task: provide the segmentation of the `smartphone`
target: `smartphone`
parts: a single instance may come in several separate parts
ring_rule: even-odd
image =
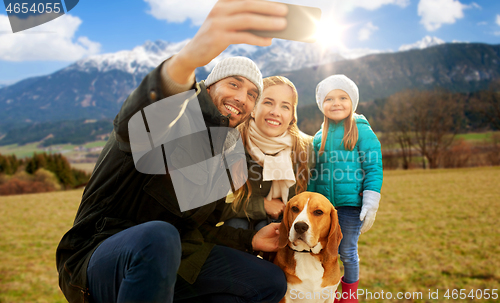
[[[282,3],[288,6],[288,13],[286,17],[287,21],[287,26],[284,30],[278,31],[249,30],[249,32],[259,36],[276,38],[312,43],[316,42],[316,37],[317,25],[321,17],[321,9],[313,7]]]

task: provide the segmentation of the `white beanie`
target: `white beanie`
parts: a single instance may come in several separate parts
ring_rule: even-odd
[[[263,84],[262,75],[258,67],[253,61],[245,57],[240,56],[236,57],[232,57],[226,58],[217,63],[210,74],[206,78],[205,82],[206,88],[218,81],[231,76],[235,76],[235,75],[244,77],[254,84],[255,84],[259,92],[259,95],[257,99],[261,96],[263,88]]]
[[[318,106],[323,114],[323,105],[325,98],[329,92],[336,89],[340,89],[346,92],[349,96],[352,102],[353,113],[356,109],[359,101],[359,91],[357,85],[350,79],[344,75],[333,75],[328,77],[319,83],[316,88],[316,99]]]

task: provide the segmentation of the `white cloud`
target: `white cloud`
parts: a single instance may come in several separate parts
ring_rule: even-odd
[[[189,19],[193,25],[201,25],[212,8],[217,1],[215,0],[193,0],[189,1],[183,0],[143,0],[150,5],[149,13],[156,18],[160,20],[165,20],[168,22],[174,22],[178,23],[183,22]],[[361,8],[369,10],[374,10],[386,5],[396,5],[404,8],[410,4],[410,0],[356,0],[342,1],[320,0],[312,0],[308,1],[300,0],[280,0],[280,2],[317,7],[321,8],[323,15],[338,14],[342,12],[349,12],[356,8]]]
[[[485,21],[480,21],[482,22],[478,22],[477,25],[479,26],[483,26],[489,24]]]
[[[474,2],[470,5],[463,5],[460,1],[456,0],[420,0],[418,7],[418,15],[422,17],[421,22],[425,27],[428,31],[432,31],[436,30],[442,26],[442,24],[451,24],[455,23],[457,19],[460,19],[464,17],[464,13],[463,12],[465,9],[476,8],[480,9],[481,8],[478,4]]]
[[[385,5],[396,5],[401,7],[405,7],[409,5],[410,4],[410,0],[353,0],[349,1],[340,1],[345,3],[348,7],[353,9],[357,7],[362,8],[369,10],[375,10]]]
[[[160,20],[165,20],[169,22],[181,23],[189,19],[190,19],[193,25],[201,25],[212,8],[217,1],[215,0],[197,0],[193,1],[179,0],[143,0],[150,5],[150,9],[148,12],[156,18]]]
[[[482,7],[478,4],[474,2],[473,2],[467,7],[472,8],[482,9]]]
[[[82,22],[79,18],[67,14],[46,23],[30,29],[15,33],[12,32],[8,17],[5,15],[0,15],[0,52],[0,60],[11,61],[46,61],[50,60],[57,61],[74,61],[86,56],[99,53],[101,45],[83,36],[75,37],[75,33]]]
[[[405,51],[413,49],[424,49],[433,46],[443,44],[446,42],[441,39],[437,38],[438,37],[425,36],[423,39],[412,44],[408,44],[402,45],[399,49],[399,51]]]
[[[361,41],[368,40],[373,33],[375,31],[379,29],[377,26],[376,26],[372,24],[374,23],[371,22],[367,23],[359,30],[358,35],[358,39]]]
[[[499,27],[500,25],[500,14],[499,14],[495,16],[497,17],[496,18],[495,22]],[[500,36],[500,31],[495,31],[497,32],[492,33],[496,36]]]

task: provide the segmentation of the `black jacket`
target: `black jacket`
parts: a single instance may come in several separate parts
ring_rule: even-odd
[[[139,173],[135,168],[129,142],[128,121],[137,112],[156,101],[168,97],[168,92],[164,95],[161,88],[160,65],[143,79],[141,85],[130,94],[114,121],[114,130],[99,157],[91,178],[83,193],[82,201],[75,218],[74,225],[63,237],[57,249],[56,258],[60,287],[69,302],[88,302],[88,291],[86,269],[91,256],[100,243],[110,236],[135,225],[154,220],[161,220],[173,224],[179,231],[182,244],[182,258],[178,275],[190,283],[194,283],[202,267],[212,248],[216,244],[224,245],[245,251],[252,251],[251,243],[255,231],[236,229],[226,226],[216,227],[225,204],[223,199],[195,209],[181,213],[169,173],[162,175],[152,175]],[[229,122],[227,117],[220,114],[206,90],[204,83],[194,84],[206,127],[228,126]]]

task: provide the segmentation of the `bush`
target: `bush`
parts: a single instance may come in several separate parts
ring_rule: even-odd
[[[455,140],[453,144],[441,154],[441,163],[444,168],[460,168],[467,167],[469,161],[474,153],[471,144],[467,143],[464,139],[460,138],[460,139]]]
[[[499,133],[495,133],[492,137],[492,143],[486,155],[486,159],[489,165],[496,166],[500,165],[500,135]]]
[[[399,166],[399,161],[400,155],[396,152],[386,150],[382,150],[382,157],[383,169],[389,169],[389,170],[393,169],[397,169]]]
[[[47,187],[53,188],[53,190],[61,190],[62,188],[61,184],[58,181],[57,177],[54,173],[47,170],[43,168],[41,168],[37,170],[33,176],[33,181],[36,182],[40,182],[47,185]]]
[[[30,174],[32,174],[41,168],[43,168],[54,173],[57,178],[59,183],[65,188],[73,188],[79,186],[88,182],[90,175],[85,172],[80,170],[72,169],[68,161],[65,157],[60,154],[45,154],[47,153],[37,154],[35,153],[32,158],[28,159],[25,170]]]
[[[24,171],[19,172],[12,176],[0,175],[0,195],[12,195],[34,193],[50,192],[52,191],[59,190],[63,187],[59,183],[55,174],[42,168],[38,170],[32,175],[29,174]]]

